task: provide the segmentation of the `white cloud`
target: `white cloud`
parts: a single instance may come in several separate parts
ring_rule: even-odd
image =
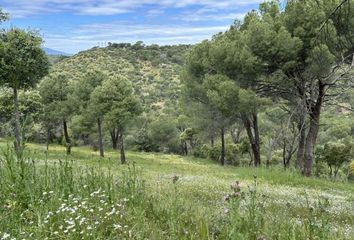
[[[243,18],[248,8],[265,0],[0,0],[0,5],[5,11],[10,13],[13,21],[21,22],[23,26],[27,19],[40,19],[40,23],[34,28],[42,28],[45,46],[69,53],[73,53],[107,42],[135,42],[141,40],[148,44],[156,43],[162,45],[183,43],[188,44],[196,43],[228,29],[233,20]],[[80,22],[80,16],[112,16],[131,12],[126,22],[121,21],[106,23],[79,25],[75,22],[71,23],[71,18]],[[42,14],[55,14],[58,13],[66,13],[78,15],[58,22],[43,21]],[[141,15],[146,23],[141,20]]]
[[[180,17],[177,17],[177,19],[180,19],[186,22],[194,22],[213,21],[237,20],[243,20],[244,16],[245,18],[246,13],[230,13],[224,14],[226,13],[218,13],[214,14],[209,14],[205,15],[201,14],[196,14],[184,15]]]
[[[199,42],[205,39],[211,38],[216,33],[225,31],[230,27],[227,25],[199,27],[184,25],[177,25],[161,26],[144,24],[137,25],[121,22],[115,22],[108,24],[100,24],[84,25],[80,26],[78,30],[74,30],[67,35],[49,34],[43,36],[46,40],[45,46],[69,53],[72,53],[105,43],[112,42],[128,42],[132,43],[141,40],[148,44],[156,43],[161,45],[182,44],[191,44]]]
[[[85,0],[17,0],[1,0],[1,6],[13,16],[16,17],[22,17],[44,13],[70,11],[76,14],[91,15],[113,15],[127,12],[144,6],[145,5],[155,6],[157,8],[181,8],[191,6],[197,6],[208,9],[234,9],[262,2],[264,0],[203,0],[205,1],[197,0],[93,0],[91,1]]]

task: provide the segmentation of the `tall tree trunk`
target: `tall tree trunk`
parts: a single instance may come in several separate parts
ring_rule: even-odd
[[[123,134],[121,133],[119,138],[120,140],[120,154],[121,164],[126,164],[126,159],[124,145],[124,141]]]
[[[304,158],[305,162],[304,163],[304,169],[303,174],[306,176],[311,176],[312,174],[312,170],[314,154],[314,150],[316,139],[318,133],[319,127],[319,121],[315,119],[311,119],[310,121],[310,125],[308,133],[306,138]]]
[[[318,87],[318,91],[319,90],[317,99],[314,105],[311,105],[309,109],[310,109],[310,124],[308,133],[306,139],[305,148],[305,152],[304,154],[305,158],[304,169],[303,174],[306,176],[311,176],[312,174],[312,170],[314,154],[314,150],[318,134],[319,129],[320,119],[321,110],[325,94],[325,85],[320,81],[319,80]]]
[[[290,143],[288,147],[285,141],[284,143],[283,148],[283,161],[284,167],[285,169],[289,167],[290,165],[290,161],[292,157],[296,150],[294,150],[294,146],[295,145],[291,144]]]
[[[256,148],[255,157],[255,164],[256,166],[260,166],[261,165],[260,148],[260,138],[258,124],[258,117],[256,113],[254,113],[252,114],[253,118],[253,125],[255,141],[255,150]]]
[[[296,158],[296,167],[299,169],[301,169],[302,164],[303,165],[305,149],[306,132],[305,123],[305,116],[301,116],[301,119],[298,125],[299,132],[299,136],[298,140],[299,140],[298,148]]]
[[[18,154],[21,150],[21,132],[20,119],[20,115],[18,97],[18,91],[16,87],[13,88],[14,98],[14,108],[15,106],[14,112],[15,130],[15,140],[14,144],[15,150]]]
[[[184,152],[187,157],[188,153],[188,146],[187,141],[184,141],[184,145],[183,143],[184,148]]]
[[[46,151],[48,152],[49,151],[49,147],[51,136],[50,127],[47,127],[47,132],[46,147]]]
[[[101,120],[99,117],[97,120],[98,129],[99,143],[100,156],[103,157],[104,157],[104,151],[103,140],[102,127]]]
[[[243,122],[250,142],[254,160],[254,164],[255,166],[259,166],[261,164],[260,151],[260,140],[258,127],[258,123],[257,114],[252,114],[252,123],[251,121],[247,115],[248,114],[243,114],[242,116],[242,120]],[[254,133],[253,134],[252,128],[254,129]]]
[[[220,157],[221,165],[224,166],[225,164],[225,132],[224,132],[225,130],[223,126],[221,129],[221,159]]]
[[[70,137],[68,133],[68,129],[66,120],[64,118],[63,122],[63,126],[64,134],[66,145],[66,149],[67,155],[70,155],[71,153],[71,141]]]
[[[299,133],[298,142],[298,147],[296,155],[296,168],[303,171],[304,162],[305,162],[304,156],[305,152],[306,134],[307,129],[306,122],[306,118],[308,110],[307,102],[307,98],[305,88],[305,81],[304,79],[300,79],[297,83],[297,88],[299,96],[300,96],[298,100],[299,100],[298,104],[300,107],[298,114],[299,118],[297,120],[297,125]]]
[[[115,150],[119,149],[118,148],[118,144],[119,132],[115,129],[111,130],[110,132],[112,144],[112,148]]]

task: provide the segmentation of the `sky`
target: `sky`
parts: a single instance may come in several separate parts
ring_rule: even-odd
[[[226,31],[236,18],[241,20],[248,11],[258,8],[259,3],[264,0],[0,0],[0,8],[10,14],[10,20],[5,25],[27,29],[38,30],[44,41],[44,46],[50,48],[72,54],[97,46],[104,46],[109,42],[127,42],[134,43],[141,40],[146,44],[170,45],[179,44],[193,44],[209,38],[219,32]]]

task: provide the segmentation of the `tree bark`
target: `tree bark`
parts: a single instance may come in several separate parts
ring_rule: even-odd
[[[258,121],[257,114],[255,113],[253,114],[252,115],[252,123],[251,121],[247,115],[245,114],[242,115],[242,120],[244,124],[251,146],[252,151],[254,160],[254,165],[256,166],[260,166],[261,162],[260,153],[260,140],[258,126]],[[253,134],[252,127],[254,131],[254,133]]]
[[[187,141],[184,141],[183,148],[184,146],[184,152],[187,157],[188,154],[188,146]]]
[[[15,150],[18,154],[21,150],[21,136],[20,117],[19,107],[18,96],[18,91],[16,87],[13,88],[14,98],[14,108],[15,106],[14,112],[15,130],[15,140],[14,144]]]
[[[305,121],[305,115],[303,114],[301,114],[300,118],[301,118],[298,124],[299,136],[298,140],[299,140],[297,153],[296,158],[296,167],[299,169],[301,169],[301,165],[302,167],[304,161],[305,145],[306,134]]]
[[[66,120],[64,118],[63,123],[64,136],[66,144],[66,149],[67,155],[70,155],[71,153],[71,141],[70,137],[68,133],[68,129]]]
[[[255,166],[259,166],[261,165],[260,148],[260,138],[258,124],[258,117],[256,113],[254,113],[252,114],[253,118],[253,124],[255,139],[255,148],[256,152],[255,157]]]
[[[283,161],[284,167],[285,169],[289,167],[290,165],[290,161],[292,157],[296,150],[294,150],[294,146],[295,145],[291,144],[287,147],[287,145],[284,141],[283,150]]]
[[[47,132],[46,147],[46,151],[48,152],[49,151],[49,147],[51,136],[51,132],[49,127],[47,127]]]
[[[320,81],[319,80],[318,86],[318,90],[319,90],[317,99],[315,103],[315,104],[310,107],[310,124],[308,133],[306,139],[305,148],[305,152],[304,154],[305,158],[304,169],[303,174],[306,176],[311,176],[312,174],[312,170],[314,154],[314,150],[318,134],[319,128],[321,110],[325,94],[325,85]]]
[[[104,157],[104,151],[103,140],[102,127],[101,120],[99,117],[97,120],[98,132],[99,140],[99,144],[100,156],[103,157]]]
[[[124,141],[123,134],[120,134],[120,154],[121,164],[126,164],[126,159],[124,145]]]
[[[225,134],[224,130],[225,130],[223,126],[221,129],[221,154],[220,161],[222,166],[226,165],[225,164]]]
[[[112,144],[112,148],[115,150],[119,149],[118,148],[118,144],[119,132],[115,129],[111,130],[110,132]]]
[[[314,156],[314,151],[315,143],[318,132],[319,127],[319,123],[318,120],[314,119],[311,119],[310,122],[310,127],[306,138],[305,149],[304,158],[305,156],[304,169],[303,174],[308,177],[312,175],[313,160]]]

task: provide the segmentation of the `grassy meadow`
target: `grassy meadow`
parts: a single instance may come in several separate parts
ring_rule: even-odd
[[[128,165],[120,165],[117,151],[108,151],[105,158],[100,158],[97,153],[86,147],[74,148],[71,157],[66,157],[64,147],[51,145],[47,153],[43,145],[27,144],[25,152],[20,158],[14,154],[6,141],[1,141],[0,192],[0,239],[256,239],[354,239],[354,185],[315,178],[305,178],[293,171],[274,168],[267,168],[222,167],[211,161],[173,155],[133,152],[127,152]]]

